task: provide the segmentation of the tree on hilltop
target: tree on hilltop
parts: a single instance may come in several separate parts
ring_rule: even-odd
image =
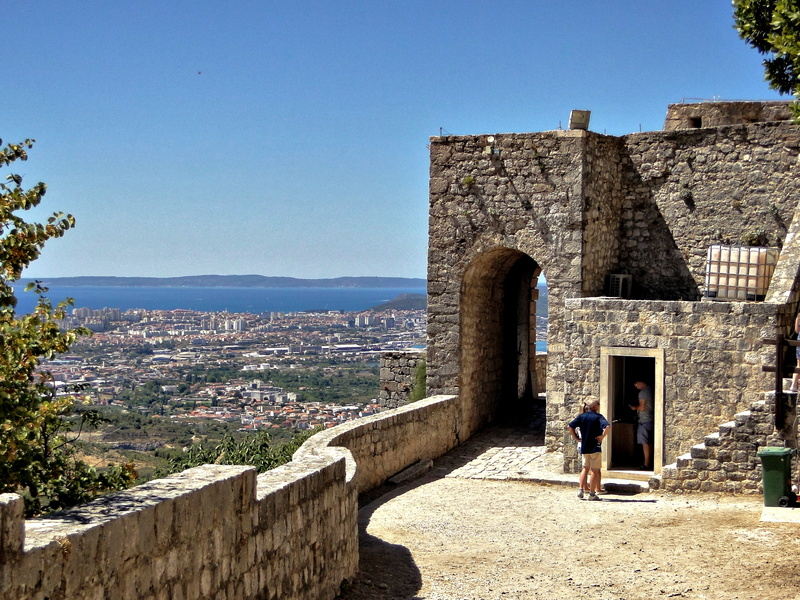
[[[765,78],[772,88],[783,94],[790,94],[796,97],[791,107],[796,120],[800,118],[800,0],[733,0],[735,27],[741,37],[762,54],[767,55],[763,62],[765,70]]]
[[[52,374],[40,368],[41,362],[67,351],[78,336],[90,334],[83,328],[61,331],[56,321],[63,319],[71,299],[54,306],[44,295],[47,290],[38,282],[26,287],[38,295],[37,305],[31,314],[17,315],[15,309],[17,300],[13,286],[27,266],[39,257],[45,242],[62,236],[76,223],[71,214],[55,213],[44,223],[29,223],[19,214],[39,205],[46,191],[46,185],[40,182],[28,190],[23,189],[21,176],[9,173],[0,184],[0,493],[11,492],[19,493],[25,498],[27,515],[63,508],[89,500],[103,491],[127,487],[136,475],[130,465],[114,466],[101,473],[78,459],[75,443],[79,434],[73,433],[70,418],[79,422],[78,431],[97,422],[97,415],[94,411],[75,412],[79,399],[74,395],[58,395]],[[10,144],[0,148],[0,169],[17,161],[25,161],[34,140],[26,140],[19,144]]]

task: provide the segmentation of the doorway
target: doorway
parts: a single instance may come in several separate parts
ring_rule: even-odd
[[[612,424],[603,458],[603,468],[608,471],[627,474],[634,478],[645,478],[653,474],[660,474],[663,464],[664,398],[664,351],[660,349],[622,348],[601,348],[601,411]],[[637,412],[629,407],[638,404],[639,391],[634,384],[638,381],[643,381],[651,388],[654,402],[655,423],[653,445],[653,471],[643,471],[636,468],[643,463],[642,446],[636,441]]]

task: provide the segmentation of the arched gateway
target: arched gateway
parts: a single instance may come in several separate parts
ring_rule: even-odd
[[[541,269],[534,260],[522,252],[506,248],[497,248],[478,256],[467,268],[463,277],[461,295],[461,365],[459,389],[466,406],[475,407],[476,415],[483,415],[488,421],[495,418],[528,419],[544,400],[537,389],[536,358],[536,302],[538,298],[537,285]]]

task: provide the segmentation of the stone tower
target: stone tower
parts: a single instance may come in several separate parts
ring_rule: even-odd
[[[561,449],[565,440],[565,425],[583,402],[599,398],[612,418],[624,420],[632,377],[649,377],[657,397],[657,468],[681,454],[772,384],[761,368],[772,356],[759,340],[787,331],[797,309],[798,221],[800,130],[790,122],[786,103],[707,103],[669,106],[665,131],[609,136],[579,129],[529,133],[433,137],[431,143],[428,273],[428,393],[460,395],[462,403],[461,439],[497,418],[546,402],[546,444]],[[709,297],[705,279],[710,246],[737,245],[755,236],[781,252],[767,293],[755,301],[721,301]],[[536,284],[544,275],[549,291],[546,401],[534,390]],[[621,279],[630,285],[623,297],[610,297],[610,283]],[[566,468],[574,468],[574,456],[566,452]]]

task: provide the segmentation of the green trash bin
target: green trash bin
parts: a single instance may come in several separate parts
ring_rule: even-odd
[[[764,505],[768,507],[784,507],[794,505],[797,498],[791,489],[791,456],[795,453],[794,449],[781,447],[762,447],[757,454],[761,458],[762,468],[762,481]]]

